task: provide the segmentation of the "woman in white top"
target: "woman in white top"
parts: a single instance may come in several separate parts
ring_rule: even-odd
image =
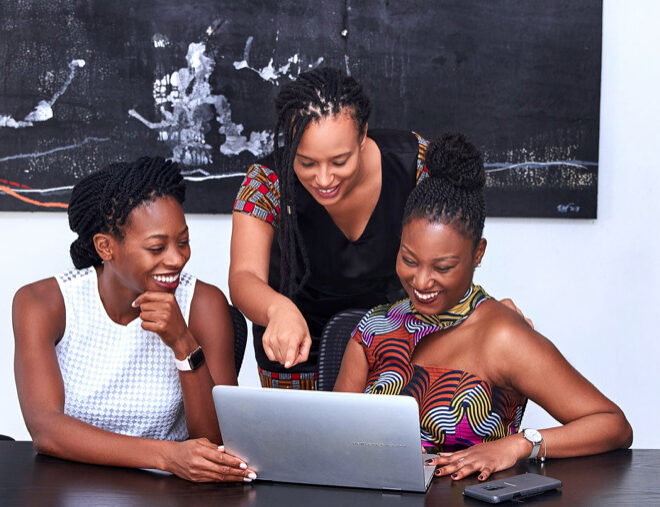
[[[71,256],[76,268],[60,275],[30,284],[18,290],[13,302],[13,322],[15,338],[15,376],[22,412],[37,452],[94,464],[161,469],[193,481],[249,481],[257,477],[243,460],[224,452],[211,394],[213,384],[237,384],[234,362],[232,325],[225,296],[216,287],[197,280],[182,271],[190,256],[189,234],[182,208],[185,190],[177,165],[158,158],[143,158],[129,164],[114,164],[81,180],[73,190],[68,212],[70,226],[79,236],[71,246]]]

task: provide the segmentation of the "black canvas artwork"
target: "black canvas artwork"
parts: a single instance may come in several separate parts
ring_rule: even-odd
[[[4,0],[0,5],[0,210],[64,210],[75,181],[108,163],[156,154],[179,161],[188,183],[187,212],[230,213],[238,186],[249,164],[273,148],[274,98],[280,87],[303,71],[325,65],[339,66],[363,83],[374,103],[369,126],[413,130],[430,139],[448,130],[463,132],[484,151],[487,173],[487,203],[489,216],[596,218],[597,198],[602,3],[594,0],[492,1],[283,0],[279,2],[220,0],[142,0],[138,2],[109,2],[105,0]]]

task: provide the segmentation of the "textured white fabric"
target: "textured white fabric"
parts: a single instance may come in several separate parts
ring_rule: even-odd
[[[185,440],[188,436],[179,375],[173,361],[173,352],[155,333],[142,330],[140,317],[124,326],[111,320],[101,302],[95,269],[90,267],[82,270],[73,269],[56,277],[65,302],[66,314],[66,327],[64,335],[55,348],[65,388],[65,414],[105,430],[120,434],[166,440]],[[196,279],[183,272],[175,295],[185,321],[188,320]]]

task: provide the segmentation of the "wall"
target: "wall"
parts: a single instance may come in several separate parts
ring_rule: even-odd
[[[660,271],[655,256],[660,247],[655,222],[660,216],[656,149],[660,146],[659,105],[660,71],[657,56],[660,4],[652,1],[618,2],[606,1],[604,5],[599,192],[598,219],[581,221],[501,219],[488,219],[485,233],[490,245],[475,280],[497,297],[511,297],[534,322],[537,329],[554,341],[570,362],[623,409],[634,427],[636,448],[660,448],[660,436],[655,429],[660,410],[655,406],[660,379],[656,369],[660,353],[653,292],[660,282]],[[69,267],[68,246],[72,238],[64,214],[0,213],[0,226],[2,230],[0,309],[6,317],[0,324],[0,398],[3,404],[0,432],[22,439],[29,438],[20,414],[12,372],[13,344],[10,317],[11,297],[20,285],[59,272]],[[230,229],[230,216],[189,216],[193,253],[189,269],[200,277],[226,290]],[[551,418],[531,403],[523,424],[541,428],[553,423]],[[248,349],[239,382],[243,385],[257,385],[252,349]]]

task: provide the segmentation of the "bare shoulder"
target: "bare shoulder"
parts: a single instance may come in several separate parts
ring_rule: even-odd
[[[228,307],[227,299],[223,292],[216,286],[202,281],[198,279],[196,282],[192,302],[191,310],[196,307],[202,310],[212,310],[224,307]]]
[[[65,303],[56,279],[53,277],[31,283],[20,288],[14,296],[12,308],[12,316],[16,340],[20,338],[28,327],[36,331],[47,331],[49,335],[54,333],[58,339],[64,332],[66,321]]]
[[[60,307],[64,310],[64,302],[63,297],[56,279],[53,277],[34,282],[21,287],[15,294],[12,307],[26,310],[32,307],[37,307],[45,311],[52,311],[56,307]]]
[[[546,346],[550,344],[548,340],[529,326],[522,316],[505,305],[493,299],[489,299],[481,304],[475,311],[475,316],[478,316],[478,321],[474,323],[479,327],[479,333],[483,338],[483,345],[488,348],[489,353],[494,356],[509,355],[514,351],[523,351],[530,347]]]

